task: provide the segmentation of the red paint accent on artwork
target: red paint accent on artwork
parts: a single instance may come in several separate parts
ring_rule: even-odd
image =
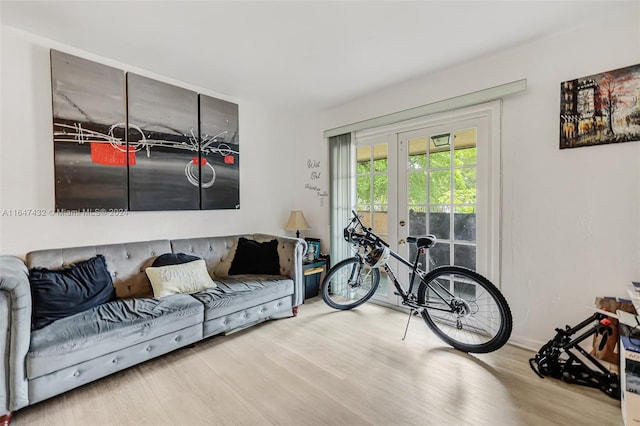
[[[224,163],[227,164],[233,164],[235,163],[235,159],[233,155],[225,155],[224,158]]]
[[[127,152],[126,152],[115,147],[108,143],[102,142],[90,142],[91,150],[91,161],[96,164],[111,166],[127,166]],[[128,162],[130,166],[136,165],[136,155],[134,147],[129,147],[128,152]]]

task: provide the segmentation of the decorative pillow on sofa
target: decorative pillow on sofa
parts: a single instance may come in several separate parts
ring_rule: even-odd
[[[249,274],[255,274],[276,275],[280,275],[280,265],[279,256],[277,251],[278,243],[276,239],[266,242],[261,243],[256,241],[240,237],[238,241],[237,248],[228,275]]]
[[[156,267],[172,265],[182,264],[202,259],[196,256],[190,255],[183,253],[167,253],[159,256],[153,261],[152,267]]]
[[[44,268],[34,268],[30,270],[29,277],[31,288],[33,305],[32,318],[32,329],[39,329],[57,320],[92,308],[115,299],[115,291],[110,274],[107,268],[104,256],[99,255],[69,267],[58,270],[51,270]]]
[[[216,287],[216,285],[208,274],[205,261],[200,259],[186,263],[156,267],[152,266],[144,269],[151,283],[153,289],[154,297],[159,298],[174,294],[183,293],[192,293],[206,289]]]

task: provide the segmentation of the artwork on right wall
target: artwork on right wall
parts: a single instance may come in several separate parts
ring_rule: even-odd
[[[640,140],[640,64],[563,82],[561,84],[560,129],[560,149],[616,143]]]

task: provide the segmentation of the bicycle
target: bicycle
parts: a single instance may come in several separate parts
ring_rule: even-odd
[[[453,265],[435,267],[429,273],[420,268],[420,256],[437,243],[436,236],[408,237],[406,242],[417,245],[415,261],[411,262],[389,248],[389,244],[364,225],[355,211],[351,211],[354,216],[344,230],[344,239],[355,247],[354,257],[347,258],[338,263],[327,272],[322,284],[322,298],[330,307],[340,310],[352,309],[368,301],[375,293],[380,282],[380,267],[384,271],[397,290],[394,294],[401,297],[403,305],[410,308],[405,338],[411,316],[420,314],[430,329],[442,340],[456,349],[472,353],[488,353],[501,348],[509,339],[512,329],[512,315],[507,301],[494,284],[473,270]],[[402,286],[388,262],[391,257],[411,269],[408,290]],[[419,284],[417,293],[413,292],[417,279]]]

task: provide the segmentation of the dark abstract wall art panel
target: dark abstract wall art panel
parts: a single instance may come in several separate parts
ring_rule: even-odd
[[[128,132],[129,147],[134,149],[136,154],[135,165],[129,166],[129,183],[130,211],[166,210],[196,210],[200,208],[198,165],[200,164],[198,126],[198,98],[197,93],[135,74],[127,73]]]
[[[200,102],[201,168],[201,189],[202,209],[238,209],[240,204],[239,183],[239,128],[238,105],[233,103],[203,95],[199,95]]]
[[[120,70],[51,49],[51,58],[55,189],[55,206],[56,210],[109,209],[127,209],[127,154],[124,134],[125,112],[124,72]]]

